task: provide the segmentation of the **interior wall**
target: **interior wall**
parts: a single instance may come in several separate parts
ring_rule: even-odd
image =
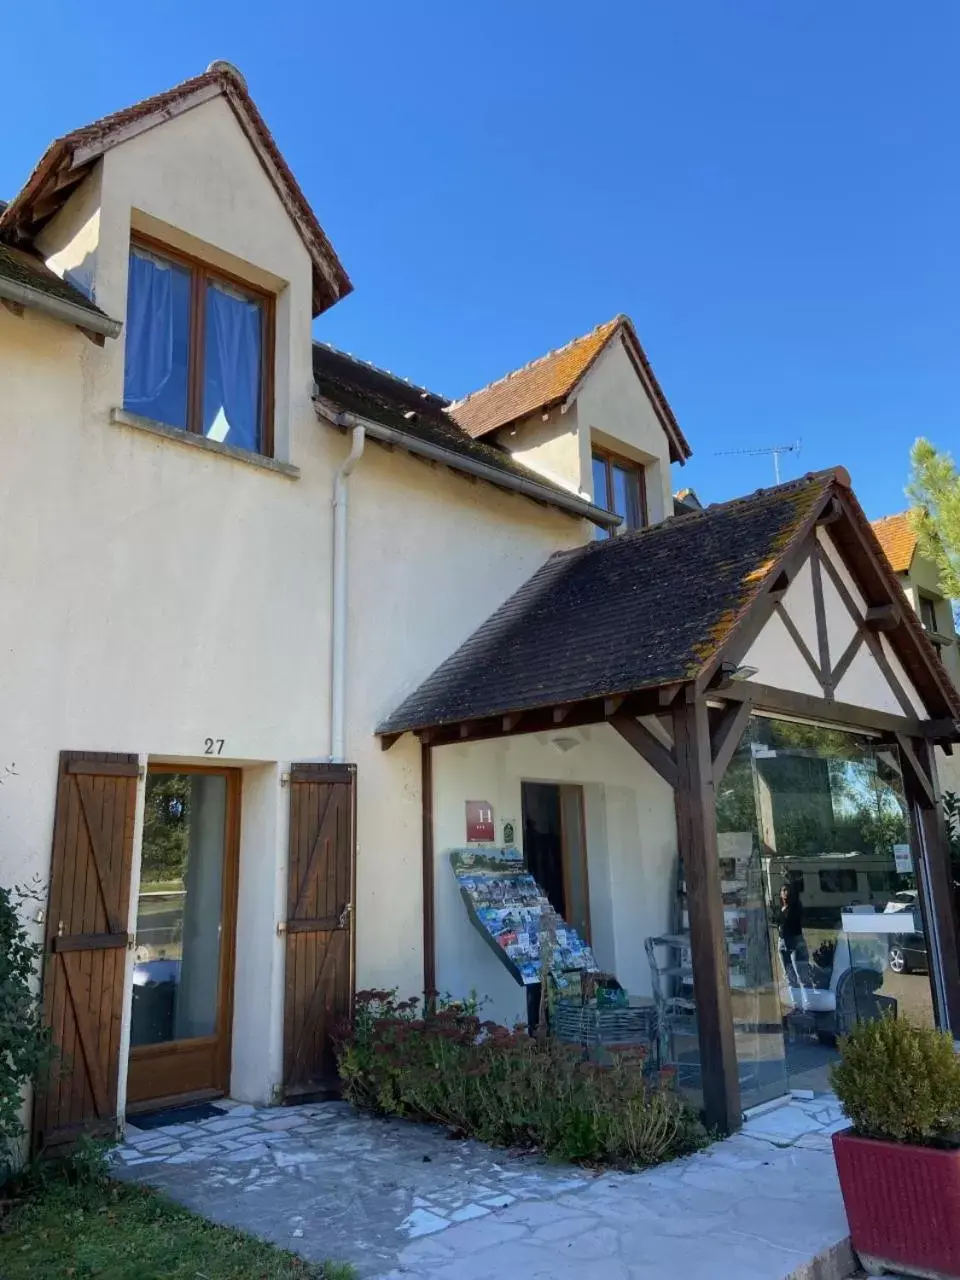
[[[289,814],[289,789],[280,786],[281,765],[274,763],[244,768],[242,778],[241,817],[231,1069],[231,1097],[247,1102],[268,1103],[282,1077],[284,977],[284,941],[275,927],[286,915],[287,838]]]
[[[672,928],[677,876],[675,811],[672,789],[606,724],[577,729],[437,747],[433,750],[437,981],[438,989],[459,998],[473,991],[486,998],[485,1015],[508,1024],[525,1019],[525,995],[469,920],[449,862],[450,851],[465,845],[465,801],[485,800],[494,808],[497,843],[502,843],[504,822],[513,824],[518,844],[522,847],[521,782],[580,783],[584,788],[591,921],[595,953],[604,970],[612,971],[631,994],[649,994],[651,987],[643,939]]]

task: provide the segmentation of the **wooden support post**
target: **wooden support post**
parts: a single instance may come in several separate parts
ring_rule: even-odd
[[[960,1037],[960,956],[958,952],[958,930],[949,841],[944,820],[932,746],[924,740],[914,739],[911,743],[901,744],[904,783],[910,806],[918,848],[914,850],[914,856],[922,858],[930,901],[930,911],[925,922],[929,932],[935,932],[943,988],[939,1020],[956,1038]],[[918,768],[922,773],[922,779],[915,776]],[[904,753],[904,744],[913,749]],[[935,981],[934,996],[938,995]]]
[[[703,696],[693,696],[692,686],[688,694],[677,701],[672,712],[677,770],[676,806],[678,846],[686,882],[705,1116],[708,1125],[727,1134],[740,1126],[741,1104],[729,980],[717,836],[708,709]]]
[[[432,750],[429,744],[423,743],[421,749],[422,842],[422,880],[423,972],[424,1002],[432,1004],[436,987],[435,904],[434,838],[433,821],[433,765]]]

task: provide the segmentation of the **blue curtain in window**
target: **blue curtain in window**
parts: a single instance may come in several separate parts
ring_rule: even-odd
[[[205,372],[203,433],[210,438],[256,452],[261,448],[261,380],[262,308],[259,303],[222,283],[208,282],[206,296]]]
[[[186,270],[137,248],[130,252],[125,335],[124,407],[136,413],[176,427],[186,428],[187,379],[190,279]]]

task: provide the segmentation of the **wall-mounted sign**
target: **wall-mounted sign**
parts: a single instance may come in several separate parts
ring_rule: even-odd
[[[466,800],[466,836],[467,842],[495,842],[494,815],[492,806],[486,801]]]
[[[515,844],[515,823],[511,820],[504,820],[503,825],[503,844],[507,846]]]

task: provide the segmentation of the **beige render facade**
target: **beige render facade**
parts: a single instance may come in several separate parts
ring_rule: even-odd
[[[194,96],[145,128],[126,123],[98,152],[55,212],[35,234],[16,236],[9,212],[0,219],[0,242],[14,240],[120,326],[126,325],[130,237],[140,234],[272,296],[276,313],[271,372],[274,439],[270,458],[227,448],[124,410],[125,335],[92,337],[29,291],[0,312],[0,379],[5,442],[0,515],[5,562],[0,581],[7,656],[1,667],[0,884],[50,880],[62,752],[125,753],[136,761],[129,835],[129,888],[119,907],[131,945],[119,967],[114,1039],[96,1046],[112,1115],[125,1110],[146,791],[151,772],[211,766],[231,771],[238,789],[236,906],[226,1071],[218,1091],[261,1103],[283,1094],[286,1066],[284,1010],[288,998],[292,767],[330,761],[334,484],[363,414],[335,426],[316,407],[311,318],[350,286],[332,252],[307,225],[286,177],[250,120],[252,105],[234,71],[221,68],[191,83]],[[489,483],[468,470],[465,432],[430,466],[411,428],[410,448],[383,449],[371,431],[349,482],[345,759],[356,767],[355,865],[349,986],[421,991],[425,972],[422,747],[409,732],[383,750],[376,726],[554,554],[585,545],[612,522],[592,505],[591,449],[598,444],[642,465],[649,522],[671,515],[670,459],[682,460],[649,386],[618,340],[603,350],[559,404],[503,430]],[[585,783],[596,953],[637,992],[649,988],[640,936],[667,927],[669,865],[677,854],[671,789],[608,725],[575,730],[591,758],[560,755],[548,731],[501,743],[453,745],[437,754],[431,817],[437,849],[463,842],[463,803],[477,786],[498,794],[497,843],[518,806],[520,779]],[[472,966],[454,887],[437,860],[436,977],[459,996],[482,981],[504,1019],[522,1014],[522,1000],[498,972]],[[525,497],[514,462],[541,474],[545,486]],[[56,954],[56,925],[40,913],[35,926]],[[644,903],[640,926],[629,903]]]
[[[2,506],[3,539],[12,549],[0,582],[9,655],[0,672],[5,774],[0,820],[0,882],[49,879],[59,751],[135,752],[141,765],[209,764],[208,739],[224,743],[215,764],[239,769],[242,779],[235,985],[230,1089],[237,1098],[269,1100],[281,1082],[284,942],[276,930],[285,913],[289,764],[330,758],[332,496],[336,472],[349,452],[350,437],[319,420],[312,400],[311,257],[230,105],[217,93],[164,123],[112,145],[37,238],[35,248],[54,271],[86,287],[107,316],[125,321],[130,232],[141,232],[276,294],[274,458],[240,457],[123,412],[124,336],[96,345],[79,330],[27,305],[18,315],[0,307],[0,378],[6,439]],[[379,720],[553,552],[591,539],[595,526],[574,514],[370,441],[350,485],[346,755],[364,781],[358,790],[355,985],[419,989],[422,976],[420,747],[410,738],[385,755],[373,733]],[[144,780],[138,782],[129,932],[135,931]],[[122,1061],[126,1059],[133,961],[125,978]],[[124,1110],[124,1070],[120,1069],[118,1108]],[[617,392],[643,401],[639,386]]]

